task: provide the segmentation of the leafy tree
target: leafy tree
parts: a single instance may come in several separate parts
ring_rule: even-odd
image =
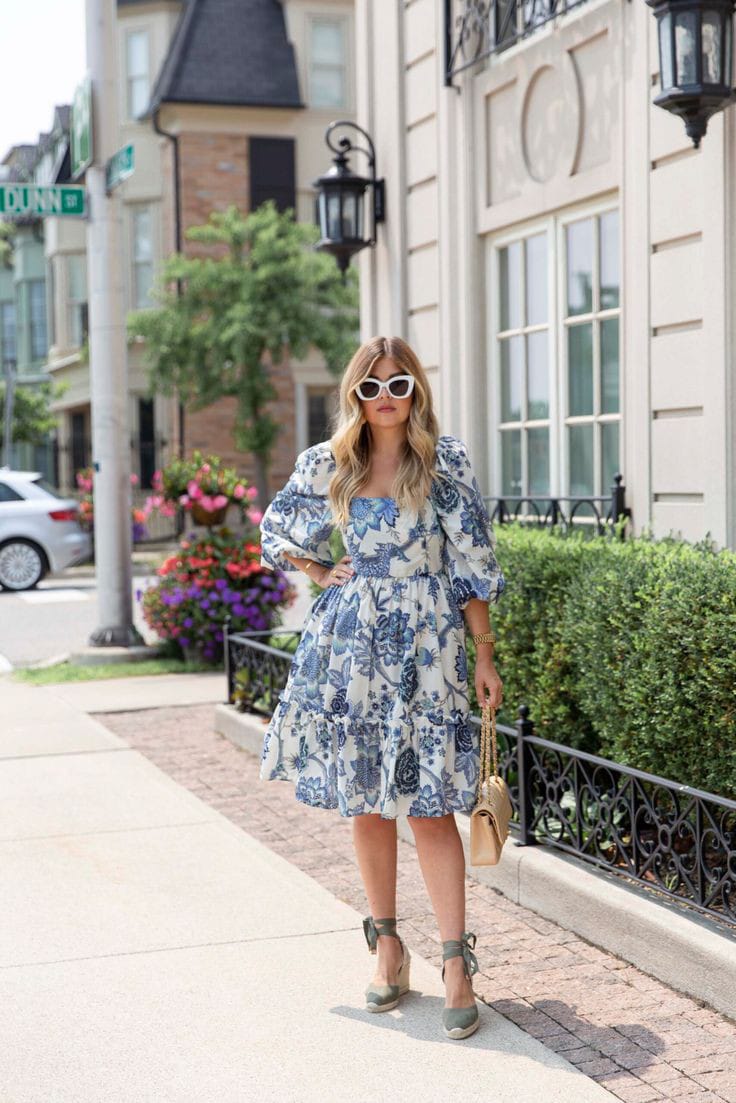
[[[129,337],[144,337],[151,389],[167,394],[177,394],[192,410],[201,409],[228,395],[236,400],[234,434],[237,447],[255,456],[256,483],[263,506],[267,500],[267,474],[271,451],[281,428],[268,407],[278,395],[269,376],[267,353],[275,365],[287,354],[302,359],[312,346],[321,351],[331,372],[339,374],[358,343],[357,274],[350,269],[344,281],[332,257],[312,248],[318,237],[317,227],[295,221],[292,209],[280,213],[271,199],[244,217],[235,207],[212,213],[206,225],[189,228],[187,239],[210,248],[215,255],[189,257],[176,253],[166,262],[154,294],[159,306],[129,315]]]
[[[8,268],[12,267],[15,232],[15,226],[10,222],[4,222],[0,221],[0,267]]]
[[[57,422],[56,415],[49,410],[50,402],[57,400],[67,390],[67,384],[46,383],[27,385],[15,383],[13,400],[13,422],[12,441],[18,443],[42,444]],[[4,443],[4,421],[6,384],[0,381],[0,448]]]

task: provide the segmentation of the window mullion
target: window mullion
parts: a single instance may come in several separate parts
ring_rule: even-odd
[[[593,351],[592,363],[593,377],[593,460],[594,467],[593,490],[594,495],[601,494],[602,476],[602,444],[601,431],[598,419],[601,412],[601,369],[600,346],[600,325],[599,316],[601,299],[600,294],[600,217],[596,215],[593,220],[593,279],[592,296],[593,318],[592,329]]]
[[[526,329],[528,317],[528,309],[526,289],[528,281],[527,276],[528,252],[525,237],[521,247],[521,262],[519,266],[521,317],[522,364],[520,426],[521,444],[521,496],[529,496],[529,468],[527,419],[528,421],[528,362]]]

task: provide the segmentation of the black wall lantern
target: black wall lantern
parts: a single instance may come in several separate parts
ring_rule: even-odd
[[[344,274],[353,255],[368,245],[376,245],[376,225],[385,219],[385,198],[384,179],[376,179],[374,147],[370,136],[355,123],[348,120],[339,120],[330,124],[325,134],[326,144],[335,154],[333,167],[312,183],[318,189],[317,202],[317,217],[321,236],[315,247],[333,254],[340,269]],[[351,127],[364,136],[369,149],[353,144],[348,137],[343,136],[336,147],[331,140],[333,131],[339,127]],[[348,164],[347,154],[352,151],[363,153],[368,159],[370,177],[361,176],[352,172]],[[364,239],[364,209],[365,193],[368,188],[372,188],[373,204],[370,238]]]
[[[683,118],[687,133],[697,149],[706,131],[709,118],[735,99],[732,81],[733,22],[734,0],[646,0],[657,18],[661,90],[654,103]]]

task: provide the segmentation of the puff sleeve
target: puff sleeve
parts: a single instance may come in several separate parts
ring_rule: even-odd
[[[497,603],[504,588],[505,580],[495,555],[496,540],[491,522],[470,462],[466,445],[460,439],[447,435],[439,437],[437,448],[437,470],[439,477],[434,480],[432,488],[432,500],[446,538],[443,550],[443,561],[450,580],[452,591],[460,609],[464,609],[471,598]]]
[[[327,496],[327,488],[334,466],[334,461],[328,441],[308,447],[298,455],[293,472],[285,485],[274,497],[264,513],[260,523],[261,545],[261,565],[286,571],[295,571],[299,569],[285,557],[284,553],[313,559],[325,565],[332,565],[333,559],[328,543],[334,527],[331,508]]]

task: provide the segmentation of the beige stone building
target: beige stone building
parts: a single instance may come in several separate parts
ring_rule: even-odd
[[[658,81],[656,25],[651,9],[639,0],[588,0],[572,4],[476,3],[471,0],[356,0],[358,118],[375,139],[378,174],[386,179],[386,216],[376,248],[360,253],[363,335],[394,332],[408,338],[431,373],[444,429],[467,439],[488,495],[606,495],[615,472],[622,472],[635,531],[673,532],[693,542],[709,534],[719,545],[736,546],[734,463],[734,202],[736,109],[715,114],[699,150],[693,147],[680,121],[652,103]],[[468,34],[459,44],[463,17]]]
[[[293,206],[300,220],[314,221],[313,180],[329,161],[323,133],[332,118],[355,116],[353,6],[351,0],[242,0],[238,4],[225,0],[118,0],[119,147],[134,144],[136,170],[120,187],[124,218],[128,309],[151,306],[149,291],[162,260],[177,248],[194,249],[184,236],[187,227],[206,222],[209,213],[235,203],[245,212],[271,196],[281,208]],[[91,461],[90,387],[86,348],[86,247],[84,222],[67,219],[45,219],[50,322],[49,374],[69,387],[59,404],[59,476],[62,486],[71,486],[74,471]],[[216,451],[249,474],[249,457],[237,454],[231,435],[232,410],[226,401],[199,413],[181,411],[172,399],[148,396],[142,348],[129,346],[129,415],[132,469],[146,486],[154,469],[179,451],[182,426],[184,448]],[[274,488],[282,484],[298,450],[323,437],[336,382],[317,353],[302,363],[285,364],[277,370],[278,416],[285,429],[275,452],[271,475]],[[38,168],[38,182],[61,182],[69,173],[68,155]]]

